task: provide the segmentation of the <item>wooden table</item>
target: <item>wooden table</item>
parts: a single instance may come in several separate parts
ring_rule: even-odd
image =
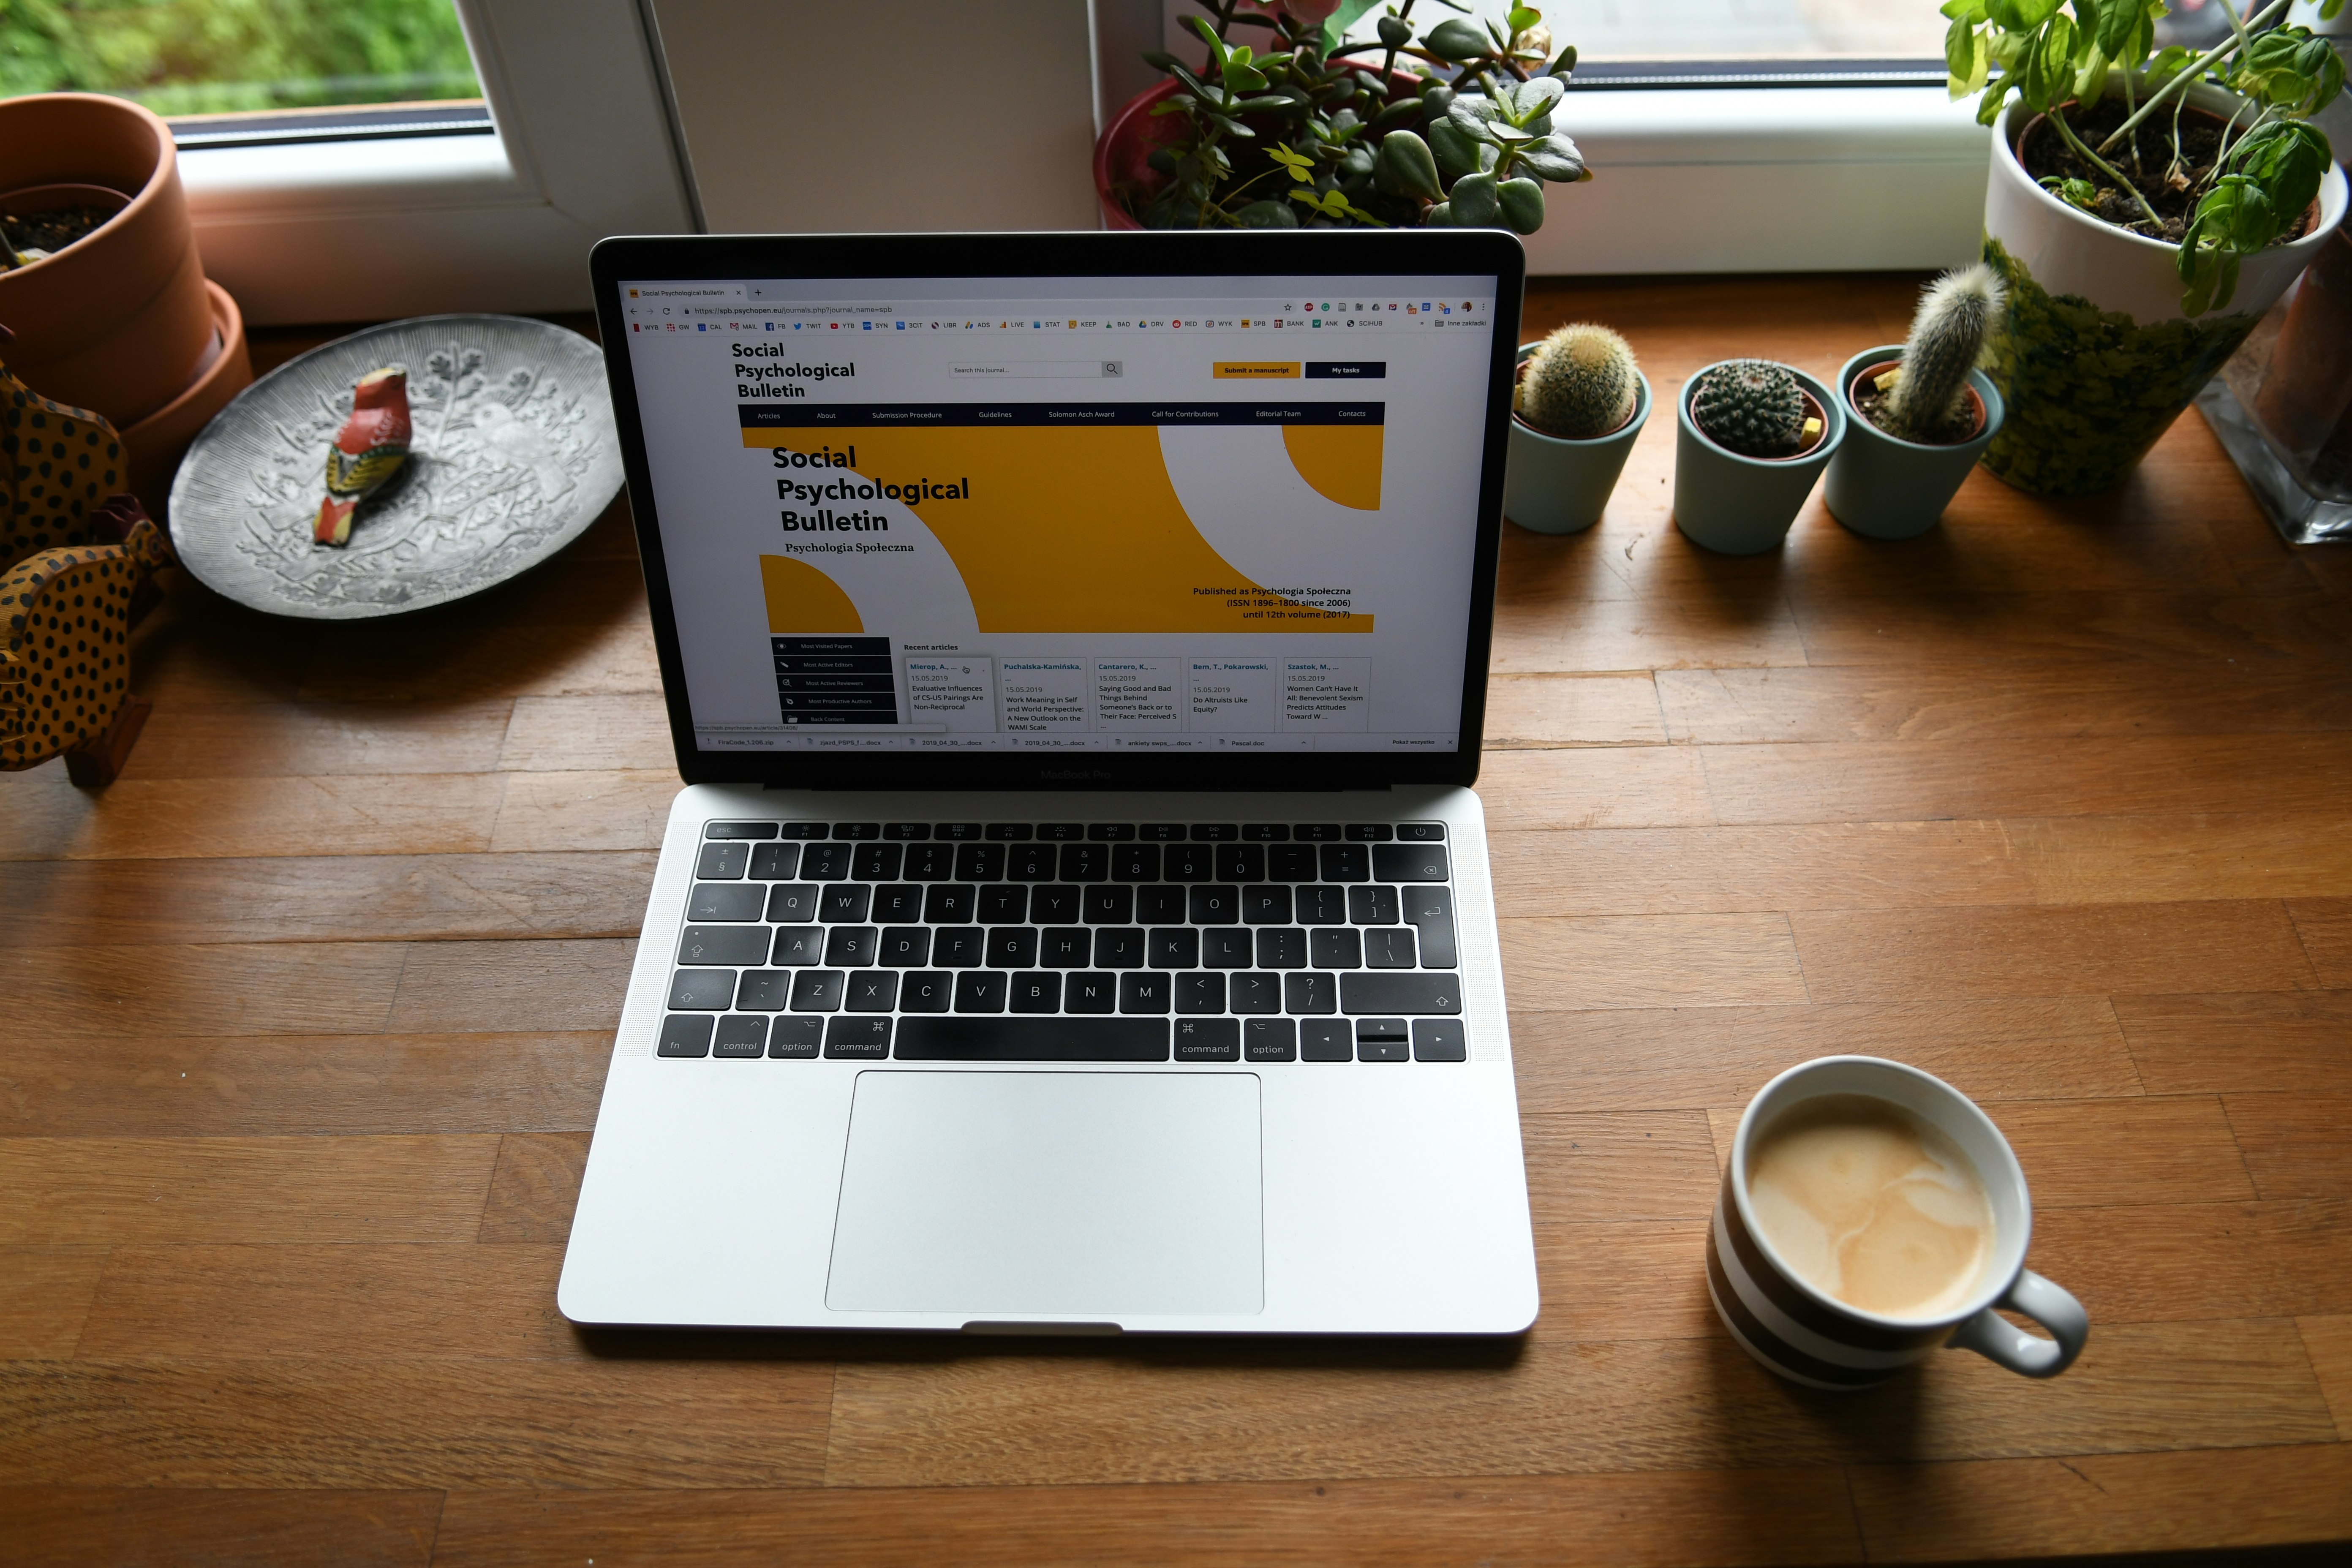
[[[1486,770],[1545,1310],[1524,1343],[1003,1343],[580,1333],[557,1315],[553,1287],[673,775],[638,569],[619,509],[557,563],[484,600],[384,625],[320,628],[236,612],[184,581],[138,637],[136,686],[158,704],[125,777],[101,795],[76,792],[55,763],[0,787],[0,1559],[473,1564],[798,1558],[1024,1564],[1072,1561],[1884,1562],[2302,1542],[2352,1535],[2352,557],[2283,547],[2194,414],[2116,497],[2059,508],[1974,476],[1940,530],[1904,545],[1849,537],[1813,502],[1780,555],[1733,561],[1689,546],[1668,522],[1674,420],[1654,416],[1601,528],[1564,541],[1507,531]],[[1717,1327],[1703,1287],[1702,1229],[1736,1110],[1780,1067],[1848,1049],[1907,1058],[1983,1100],[2019,1149],[2040,1205],[2031,1262],[2082,1296],[2095,1326],[2081,1364],[2045,1385],[1956,1353],[1873,1394],[1823,1396],[1775,1382]],[[1852,351],[1901,336],[1916,279],[1839,277],[1538,288],[1530,321],[1594,316],[1631,335],[1665,401],[1699,363],[1745,351],[1829,374]]]

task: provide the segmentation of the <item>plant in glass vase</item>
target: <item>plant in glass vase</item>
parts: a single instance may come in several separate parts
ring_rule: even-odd
[[[2007,285],[2011,307],[1989,343],[1987,370],[2007,403],[2009,418],[1981,459],[2000,478],[2027,489],[2063,496],[2106,490],[2123,479],[2343,218],[2347,189],[2323,134],[2309,120],[2341,91],[2344,67],[2327,43],[2300,27],[2273,27],[2290,0],[2273,0],[2249,17],[2220,0],[2231,33],[2205,52],[2153,47],[2163,0],[1946,0],[1948,84],[1954,98],[1979,95],[1979,120],[1996,128],[1983,255]]]

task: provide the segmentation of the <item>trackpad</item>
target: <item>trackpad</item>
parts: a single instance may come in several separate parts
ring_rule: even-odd
[[[833,1310],[954,1313],[969,1318],[1257,1313],[1264,1306],[1259,1082],[1254,1074],[866,1071],[857,1079],[825,1300]]]

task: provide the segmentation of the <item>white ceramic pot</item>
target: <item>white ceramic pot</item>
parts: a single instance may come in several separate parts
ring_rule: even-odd
[[[2234,294],[2226,306],[2192,319],[2183,316],[2176,247],[2129,233],[2074,208],[2036,184],[2017,158],[2017,140],[2032,118],[2013,100],[1998,121],[1987,200],[1984,258],[2001,270],[2010,288],[2010,310],[1988,347],[1988,373],[2008,404],[2008,420],[1981,459],[1997,476],[2024,489],[2054,496],[2095,493],[2116,487],[2245,338],[2263,312],[2302,271],[2346,215],[2347,181],[2341,167],[2331,167],[2321,185],[2318,223],[2299,240],[2243,259]],[[2238,100],[2218,89],[2191,88],[2190,105],[2228,115]]]

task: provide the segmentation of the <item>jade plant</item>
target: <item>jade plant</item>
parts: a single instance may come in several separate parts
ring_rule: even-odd
[[[1954,100],[1979,93],[1979,120],[1991,125],[2012,93],[2032,112],[2045,115],[2084,173],[2042,179],[2062,200],[2122,227],[2177,245],[2185,313],[2192,317],[2230,303],[2242,259],[2295,237],[2333,157],[2326,136],[2309,121],[2342,90],[2345,66],[2327,41],[2301,26],[2276,26],[2292,0],[2273,0],[2252,16],[2242,16],[2231,0],[2214,0],[2232,26],[2230,37],[2200,54],[2176,45],[2156,52],[2154,24],[2167,13],[2164,0],[1946,0],[1948,86]],[[2237,94],[2238,105],[2209,155],[2184,156],[2181,115],[2189,86],[2202,80]],[[2121,87],[2121,116],[2094,147],[2075,123],[2102,103],[2111,78]],[[2346,0],[2321,0],[2322,18],[2338,15]]]
[[[1639,401],[1640,381],[1634,354],[1623,337],[1604,326],[1573,322],[1549,333],[1530,355],[1515,394],[1515,408],[1526,422],[1543,433],[1566,439],[1592,440],[1622,428],[1633,416]]]
[[[1969,439],[1974,433],[1975,418],[1968,395],[1968,380],[2005,307],[2005,289],[1996,270],[1982,263],[1943,275],[1927,288],[1916,312],[1899,366],[1876,378],[1877,390],[1886,395],[1875,409],[1866,410],[1875,425],[1899,438],[1921,444],[1943,444]]]
[[[1769,362],[1751,359],[1728,362],[1707,374],[1692,393],[1690,409],[1693,421],[1715,443],[1742,456],[1769,459],[1797,455],[1818,423],[1808,416],[1804,397],[1790,370]]]
[[[1184,118],[1181,134],[1149,157],[1158,184],[1118,193],[1146,228],[1412,226],[1500,226],[1532,234],[1545,218],[1544,183],[1577,183],[1591,177],[1575,143],[1552,123],[1577,57],[1572,46],[1553,56],[1540,11],[1519,6],[1499,26],[1453,14],[1424,26],[1413,16],[1417,0],[1396,0],[1378,20],[1378,41],[1346,43],[1345,30],[1371,9],[1371,0],[1198,1],[1209,15],[1188,17],[1207,52],[1193,61],[1150,50],[1145,57],[1178,84],[1152,114]]]

